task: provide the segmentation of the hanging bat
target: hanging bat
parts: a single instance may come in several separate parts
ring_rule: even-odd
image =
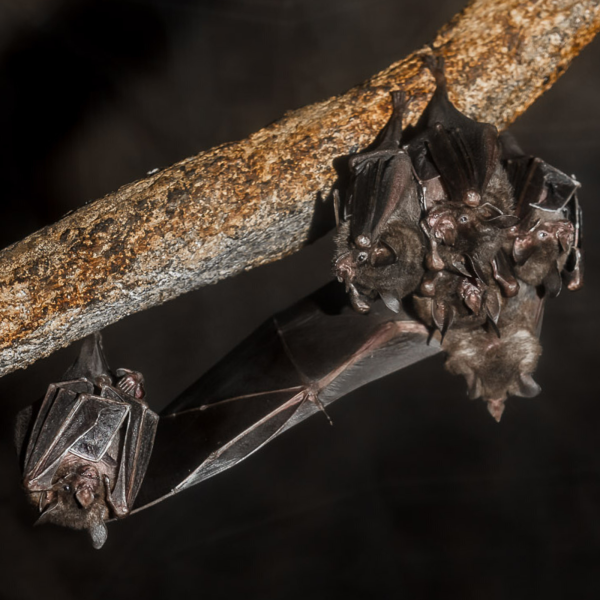
[[[30,501],[37,506],[41,514],[38,523],[53,523],[77,529],[88,529],[95,548],[101,548],[107,537],[106,520],[128,515],[141,485],[151,453],[158,417],[148,407],[144,399],[143,377],[139,372],[118,368],[114,374],[109,370],[103,351],[99,333],[84,340],[78,359],[58,383],[50,385],[33,420],[29,409],[19,414],[17,428],[24,455],[23,484]]]
[[[473,327],[488,321],[496,328],[504,297],[514,296],[518,291],[518,283],[508,269],[503,251],[510,229],[519,220],[512,214],[513,200],[512,190],[499,159],[498,132],[493,125],[478,122],[465,116],[449,101],[442,60],[428,57],[426,63],[436,80],[436,90],[416,126],[406,132],[407,148],[421,181],[436,178],[445,193],[437,191],[431,199],[425,191],[425,208],[421,225],[427,236],[429,247],[426,259],[427,273],[423,279],[416,302],[417,313],[426,322],[440,329],[443,336],[452,327]]]
[[[166,408],[161,414],[152,458],[134,510],[144,508],[232,467],[280,434],[313,414],[325,411],[328,405],[361,386],[440,352],[439,344],[424,325],[411,318],[401,309],[396,314],[377,302],[367,315],[359,314],[351,308],[341,286],[334,282],[269,320]]]
[[[419,225],[421,214],[420,192],[409,155],[401,146],[402,121],[406,106],[404,93],[395,91],[392,95],[393,111],[389,121],[370,150],[349,158],[350,183],[335,241],[334,271],[339,280],[345,282],[353,306],[358,312],[365,313],[369,311],[372,299],[379,295],[391,310],[399,312],[401,299],[416,289],[423,275],[424,237]],[[339,221],[340,201],[336,191],[336,214]]]
[[[472,329],[451,329],[444,340],[443,348],[447,355],[445,366],[450,373],[464,376],[467,383],[469,398],[473,399],[482,398],[487,404],[488,410],[495,420],[499,422],[504,411],[507,396],[534,397],[542,390],[532,377],[542,351],[539,339],[542,323],[544,300],[533,286],[522,284],[517,296],[508,299],[497,324],[497,333],[480,327]]]
[[[520,222],[513,232],[512,254],[515,265],[515,274],[522,280],[534,286],[542,286],[551,297],[556,297],[561,290],[563,279],[571,292],[580,289],[583,284],[582,225],[582,213],[576,193],[581,183],[538,158],[525,155],[512,135],[504,133],[501,138],[503,159],[510,181],[514,188],[516,201],[516,212],[520,218]]]

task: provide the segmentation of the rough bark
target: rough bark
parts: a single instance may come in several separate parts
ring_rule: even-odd
[[[336,178],[332,160],[369,144],[390,115],[389,90],[403,88],[410,98],[408,120],[412,123],[423,109],[433,89],[433,79],[422,64],[422,55],[431,51],[429,47],[416,52],[344,94],[293,112],[244,140],[211,149],[118,190],[0,252],[0,375],[6,374],[119,319],[187,292],[296,251],[308,242],[316,203],[327,197]],[[582,48],[590,42],[600,26],[600,0],[475,0],[440,31],[432,46],[444,56],[452,100],[469,116],[504,128],[555,82]]]

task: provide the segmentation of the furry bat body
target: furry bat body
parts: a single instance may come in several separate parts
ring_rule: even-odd
[[[113,376],[106,363],[99,333],[85,340],[77,361],[65,374],[62,382],[50,385],[33,421],[29,410],[19,414],[17,429],[24,455],[23,484],[30,500],[40,511],[39,523],[52,523],[89,531],[95,548],[101,548],[107,537],[105,521],[113,517],[121,518],[129,513],[141,485],[151,452],[158,418],[147,406],[144,400],[143,378],[140,373],[119,368]]]

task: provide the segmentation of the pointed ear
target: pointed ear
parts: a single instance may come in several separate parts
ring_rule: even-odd
[[[468,385],[468,393],[469,399],[473,400],[479,398],[483,395],[483,391],[480,378],[474,375],[472,379],[472,383]]]
[[[534,380],[530,374],[521,374],[519,378],[517,395],[521,397],[529,397],[529,398],[537,396],[541,392],[541,387]]]
[[[93,546],[96,549],[100,549],[104,544],[106,542],[108,533],[106,525],[102,519],[99,515],[90,525],[88,530],[92,540]]]
[[[574,227],[569,223],[558,228],[556,235],[562,252],[568,252],[572,248],[574,240]]]
[[[387,308],[397,314],[400,310],[400,301],[396,293],[392,292],[386,292],[379,293],[383,301]]]
[[[58,500],[54,500],[54,501],[42,508],[42,513],[33,526],[43,525],[48,523],[50,518],[51,513],[57,508],[58,504]]]

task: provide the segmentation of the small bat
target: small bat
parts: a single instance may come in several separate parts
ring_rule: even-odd
[[[151,453],[158,417],[148,407],[144,399],[143,377],[140,373],[126,369],[117,369],[114,375],[109,369],[103,353],[100,334],[96,333],[84,341],[78,359],[65,374],[61,382],[50,385],[33,421],[30,417],[32,411],[27,409],[18,415],[17,431],[24,453],[23,484],[30,501],[37,506],[41,514],[38,523],[53,523],[77,529],[88,529],[95,548],[100,548],[107,538],[106,519],[125,517],[130,511],[143,479]]]
[[[503,159],[510,181],[514,188],[516,201],[516,212],[520,219],[519,225],[514,228],[512,254],[515,265],[515,273],[518,278],[534,286],[542,286],[551,297],[557,296],[561,289],[563,280],[571,292],[579,289],[583,286],[582,213],[577,194],[580,183],[538,158],[525,155],[512,136],[505,133],[501,137]]]
[[[406,132],[407,146],[419,177],[424,183],[425,204],[421,225],[427,236],[429,248],[426,258],[427,271],[415,300],[418,314],[426,322],[440,329],[443,336],[452,327],[470,327],[480,325],[487,321],[496,326],[504,297],[514,296],[518,291],[518,282],[506,267],[507,262],[503,252],[510,229],[519,220],[511,213],[513,204],[512,190],[499,159],[498,132],[494,126],[472,120],[456,109],[449,99],[441,59],[428,58],[427,65],[436,79],[436,90],[416,126]],[[431,198],[427,191],[433,178],[444,192],[436,190]]]
[[[370,308],[370,300],[379,295],[391,310],[399,312],[401,299],[416,289],[423,275],[424,237],[419,225],[421,206],[417,181],[414,176],[411,160],[407,152],[401,147],[402,118],[406,107],[404,93],[396,92],[392,94],[393,111],[389,121],[370,150],[351,157],[349,163],[351,176],[349,188],[343,208],[343,219],[338,228],[334,268],[337,278],[345,283],[354,309],[365,314]],[[339,197],[336,191],[336,214],[340,212]]]

